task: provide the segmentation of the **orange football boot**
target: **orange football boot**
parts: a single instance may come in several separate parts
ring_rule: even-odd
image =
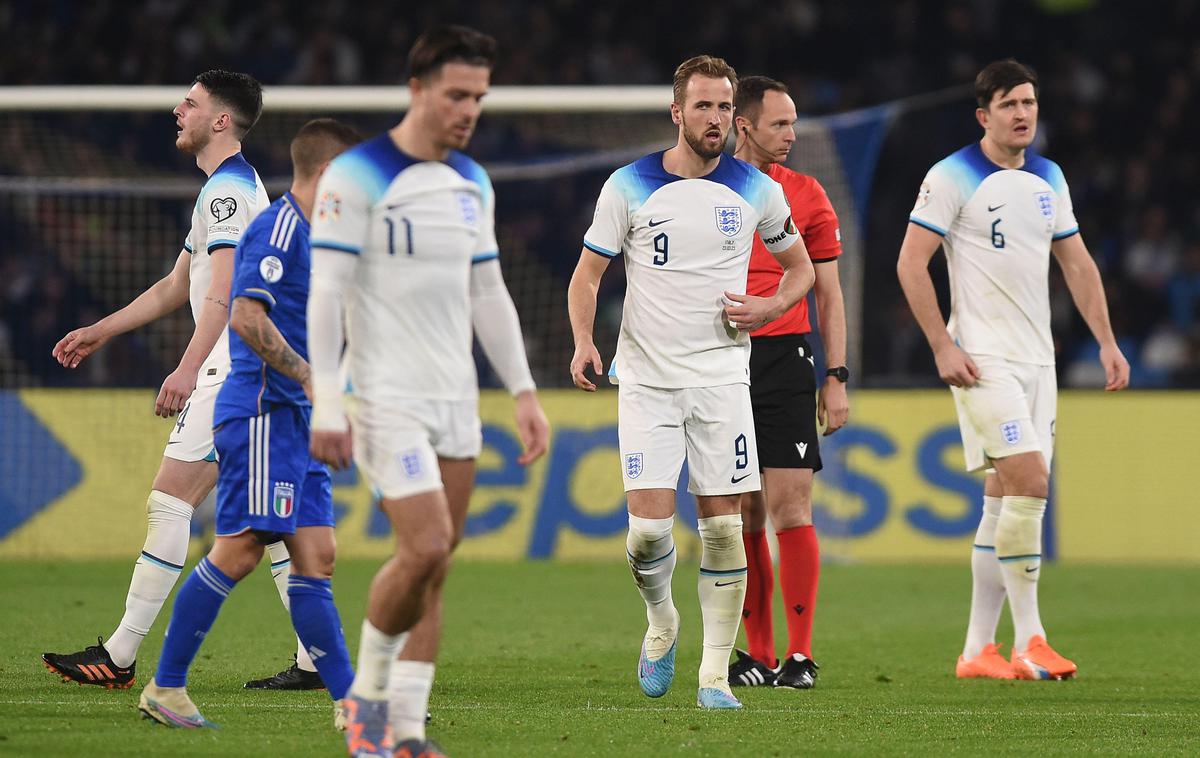
[[[968,660],[961,656],[958,659],[956,667],[956,677],[961,678],[979,678],[1012,679],[1016,678],[1013,665],[999,654],[999,645],[992,643],[986,646],[980,654]]]
[[[1017,678],[1027,680],[1062,680],[1074,677],[1078,669],[1075,663],[1063,657],[1051,648],[1044,638],[1039,635],[1031,637],[1027,650],[1019,654],[1014,651],[1012,658],[1012,668]]]

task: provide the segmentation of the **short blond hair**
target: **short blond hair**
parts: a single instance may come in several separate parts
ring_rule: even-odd
[[[673,87],[673,98],[675,103],[682,107],[685,101],[685,93],[686,87],[692,76],[697,75],[717,79],[724,78],[728,79],[736,95],[738,80],[736,71],[723,58],[707,55],[699,55],[685,61],[678,66],[674,74]]]

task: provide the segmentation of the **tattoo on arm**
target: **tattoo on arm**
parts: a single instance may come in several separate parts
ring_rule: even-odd
[[[229,309],[228,303],[224,299],[206,296],[204,299],[215,304],[218,306],[227,310]]]
[[[293,350],[264,312],[255,309],[250,311],[253,315],[242,321],[238,334],[268,365],[303,385],[309,381],[310,373],[310,365]]]

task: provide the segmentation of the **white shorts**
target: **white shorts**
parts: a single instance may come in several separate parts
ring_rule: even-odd
[[[204,386],[197,386],[190,395],[183,409],[174,419],[175,423],[164,451],[164,456],[184,462],[209,461],[217,461],[217,456],[213,440],[213,421],[216,398],[224,382],[218,382]]]
[[[674,490],[686,455],[689,469],[689,492],[695,495],[724,495],[755,491],[761,488],[754,424],[748,385],[739,383],[706,388],[663,389],[624,383],[619,385],[618,429],[625,490],[664,488]]]
[[[1055,428],[1057,384],[1054,367],[1014,362],[991,356],[971,356],[981,372],[980,380],[971,388],[951,388],[957,410],[967,469],[972,472],[986,467],[989,460],[1034,451],[1043,453],[1048,469],[1052,460]]]
[[[438,458],[462,459],[478,458],[482,447],[482,432],[477,399],[451,401],[412,399],[381,402],[352,397],[349,404],[355,462],[383,498],[398,499],[442,488]]]

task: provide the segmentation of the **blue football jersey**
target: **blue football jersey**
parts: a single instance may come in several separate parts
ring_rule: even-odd
[[[258,300],[266,305],[269,317],[289,345],[307,361],[306,311],[311,267],[310,230],[308,221],[289,192],[273,203],[251,223],[236,249],[231,298],[246,297]],[[231,419],[258,416],[279,405],[310,406],[300,384],[271,368],[230,328],[231,370],[217,398],[213,425],[219,425]]]

